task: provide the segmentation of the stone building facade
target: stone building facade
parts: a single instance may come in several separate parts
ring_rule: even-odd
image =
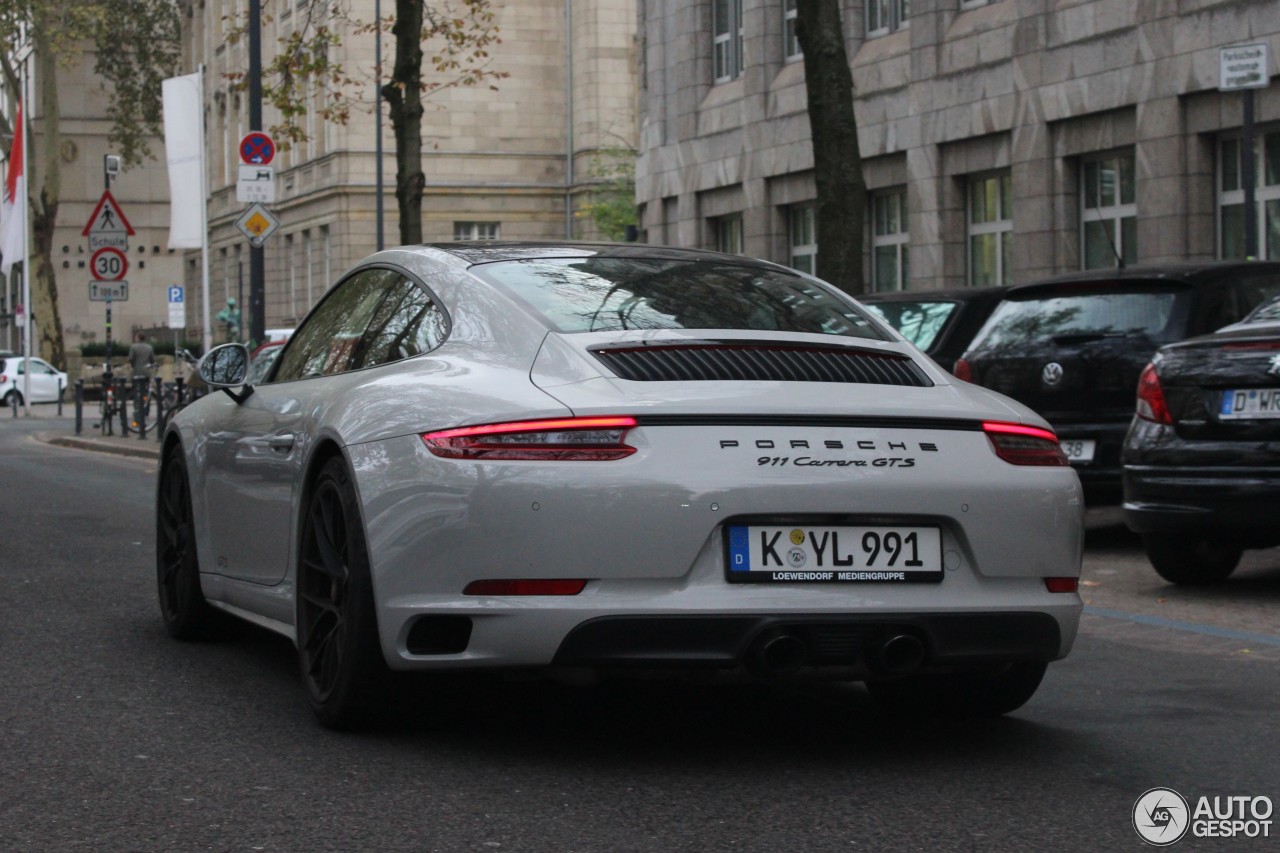
[[[839,0],[855,87],[860,144],[870,196],[865,243],[868,289],[923,289],[1026,281],[1083,267],[1243,256],[1243,192],[1240,178],[1243,94],[1219,91],[1220,47],[1260,44],[1269,46],[1268,88],[1254,90],[1260,255],[1280,258],[1280,40],[1280,9],[1274,0]],[[724,249],[813,269],[812,159],[802,60],[794,36],[794,0],[640,0],[642,54],[637,192],[643,240]]]
[[[596,181],[597,165],[615,151],[635,149],[635,0],[496,0],[501,43],[492,49],[492,68],[510,75],[489,85],[441,89],[427,101],[423,128],[426,183],[423,211],[425,240],[595,237],[590,217],[582,215]],[[294,326],[346,268],[376,250],[376,122],[370,85],[347,125],[325,124],[312,113],[302,120],[311,140],[275,158],[276,203],[267,205],[282,225],[265,243],[267,328]],[[206,65],[205,99],[210,181],[210,290],[214,313],[232,296],[244,307],[249,297],[249,245],[234,223],[248,205],[235,199],[239,142],[249,130],[247,97],[236,91],[226,74],[248,69],[247,43],[228,40],[231,0],[184,0],[186,70]],[[318,0],[263,0],[262,54],[265,67],[280,42]],[[332,50],[351,78],[373,80],[375,61],[374,36],[349,34]],[[385,246],[398,245],[393,133],[383,106]],[[199,252],[186,252],[185,281],[197,293],[201,274]],[[352,19],[373,21],[374,0],[354,0],[349,5]],[[381,57],[388,70],[393,59],[394,41],[386,36]],[[278,121],[264,105],[264,126]],[[384,14],[391,14],[395,4],[383,2]]]

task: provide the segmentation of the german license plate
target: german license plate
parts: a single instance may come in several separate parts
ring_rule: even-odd
[[[1092,462],[1096,449],[1096,441],[1091,439],[1068,439],[1059,441],[1063,451],[1070,462],[1076,463]]]
[[[762,525],[732,525],[727,528],[727,575],[731,582],[839,583],[874,582],[939,582],[943,575],[940,528],[927,526],[869,525],[864,526]]]
[[[1280,418],[1280,388],[1271,388],[1267,389],[1253,389],[1227,390],[1223,392],[1218,416],[1220,420]]]

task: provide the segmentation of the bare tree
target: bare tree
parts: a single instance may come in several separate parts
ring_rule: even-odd
[[[797,0],[797,37],[803,53],[814,162],[814,177],[816,189],[817,275],[853,295],[865,291],[863,269],[864,223],[867,197],[854,108],[854,88],[844,37],[838,0]]]

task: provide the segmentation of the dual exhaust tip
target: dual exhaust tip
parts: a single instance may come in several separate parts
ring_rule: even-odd
[[[760,674],[777,677],[795,673],[809,661],[810,653],[808,644],[794,632],[776,629],[764,633],[753,642],[748,652],[747,659],[749,667]],[[920,637],[905,633],[895,633],[885,639],[872,642],[866,654],[867,662],[878,672],[890,675],[898,675],[910,672],[922,665],[926,657],[926,648]]]

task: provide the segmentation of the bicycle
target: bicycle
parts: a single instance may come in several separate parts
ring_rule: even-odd
[[[160,399],[166,422],[186,406],[203,395],[204,390],[194,372],[198,360],[188,349],[178,349],[175,354],[175,361],[177,377],[173,382],[162,383]],[[189,381],[196,378],[196,382]]]
[[[151,384],[150,378],[145,375],[135,375],[132,379],[132,391],[131,395],[133,410],[126,432],[130,431],[138,433],[140,438],[145,438],[147,431],[156,427],[155,423],[148,423],[150,415],[152,399]]]
[[[100,434],[106,436],[114,434],[114,423],[118,410],[118,405],[116,399],[114,377],[107,371],[103,376],[102,394],[100,402],[100,421],[95,426],[100,430]]]

